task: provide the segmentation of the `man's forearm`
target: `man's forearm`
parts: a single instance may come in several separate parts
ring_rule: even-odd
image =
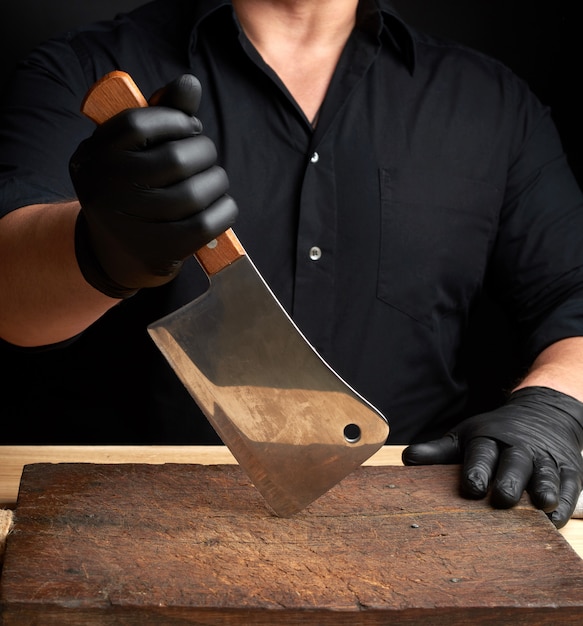
[[[559,341],[551,345],[540,354],[533,364],[529,372],[516,388],[515,390],[525,387],[536,386],[548,387],[571,396],[583,403],[583,337],[571,337]]]
[[[19,346],[34,346],[45,345],[65,340],[83,331],[118,302],[95,290],[85,281],[76,262],[74,246],[74,230],[79,207],[77,202],[49,205],[33,205],[19,209],[0,219],[0,300],[0,335],[4,340]]]

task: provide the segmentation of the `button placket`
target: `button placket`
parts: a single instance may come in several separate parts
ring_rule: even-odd
[[[321,259],[322,255],[322,251],[320,247],[314,245],[310,248],[309,253],[309,258],[313,261],[317,261]],[[310,159],[310,163],[315,164],[319,162],[320,157],[317,151],[314,151]]]
[[[332,327],[328,322],[333,316],[334,257],[336,230],[336,200],[335,177],[326,146],[319,150],[308,151],[305,158],[305,174],[302,184],[298,229],[298,240],[293,312],[294,320],[319,351],[326,351],[330,341]]]

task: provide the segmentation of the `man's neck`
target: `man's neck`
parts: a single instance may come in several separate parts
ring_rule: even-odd
[[[272,45],[269,41],[292,41],[297,45],[309,45],[317,42],[324,45],[332,45],[339,40],[345,41],[354,25],[358,0],[233,0],[233,4],[241,24],[249,38],[257,45]]]
[[[338,60],[355,23],[358,0],[233,0],[233,4],[241,25],[247,36],[269,66],[277,73],[309,120],[314,119],[321,105]]]

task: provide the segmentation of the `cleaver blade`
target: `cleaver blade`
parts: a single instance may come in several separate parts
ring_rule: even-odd
[[[386,418],[343,380],[318,354],[284,310],[254,265],[233,231],[229,229],[197,252],[195,256],[209,279],[209,289],[198,298],[149,326],[149,334],[216,431],[275,514],[285,518],[300,511],[347,476],[386,443],[389,427]],[[82,110],[98,124],[125,108],[145,106],[146,102],[129,75],[116,70],[96,83],[86,96]]]

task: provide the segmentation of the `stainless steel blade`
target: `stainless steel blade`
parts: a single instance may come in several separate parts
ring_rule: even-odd
[[[248,257],[244,256],[212,276],[210,289],[198,299],[151,325],[149,333],[218,433],[274,511],[282,517],[300,510],[328,490],[378,450],[385,442],[389,431],[386,419],[337,375],[319,356],[285,312]]]

